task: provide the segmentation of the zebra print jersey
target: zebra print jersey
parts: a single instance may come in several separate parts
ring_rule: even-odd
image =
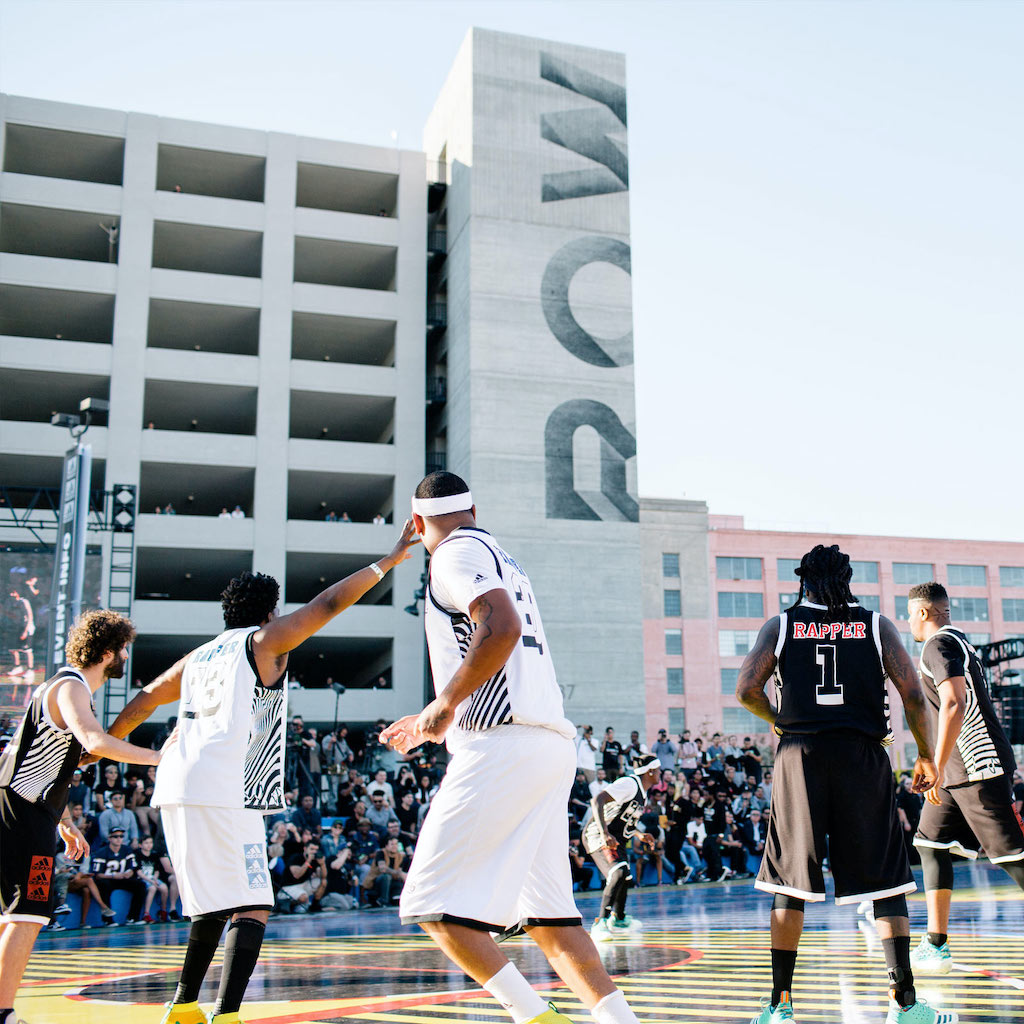
[[[58,728],[51,717],[46,703],[52,689],[68,679],[76,680],[89,690],[88,682],[75,669],[65,668],[37,687],[15,735],[0,756],[0,787],[8,788],[29,802],[41,805],[47,809],[56,821],[64,811],[72,777],[83,752],[83,746],[70,730]]]
[[[285,774],[285,739],[287,715],[287,689],[282,686],[274,689],[256,688],[253,700],[253,721],[245,763],[244,782],[244,804],[245,808],[268,812],[284,808]]]
[[[521,638],[504,666],[459,705],[447,737],[449,749],[456,750],[463,736],[510,724],[536,725],[550,728],[571,739],[576,731],[564,715],[562,697],[540,615],[529,578],[515,560],[484,530],[461,526],[437,546],[431,556],[425,622],[432,675],[437,692],[443,689],[465,660],[477,627],[469,615],[470,606],[485,593],[504,588],[515,605],[521,621]]]
[[[1004,774],[1011,779],[1016,766],[1014,755],[992,704],[980,659],[965,635],[951,626],[944,626],[926,640],[920,655],[920,668],[926,697],[937,713],[941,703],[938,686],[947,679],[963,676],[965,680],[966,704],[963,724],[959,738],[947,764],[943,786],[947,788],[961,786]]]

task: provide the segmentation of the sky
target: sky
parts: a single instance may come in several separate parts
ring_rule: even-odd
[[[419,149],[423,124],[466,30],[473,25],[626,52],[627,59],[639,489],[642,496],[704,499],[713,513],[743,514],[749,527],[1024,541],[1024,473],[1021,469],[1024,305],[1024,135],[1019,128],[1024,102],[1024,2],[799,2],[719,0],[712,2],[442,2],[265,0],[198,2],[0,0],[0,92],[379,145]]]

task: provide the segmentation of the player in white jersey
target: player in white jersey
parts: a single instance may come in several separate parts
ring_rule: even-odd
[[[222,597],[226,631],[190,653],[144,689],[124,709],[110,730],[112,735],[125,736],[158,706],[180,699],[176,744],[160,765],[152,802],[160,807],[169,851],[180,888],[185,915],[193,920],[180,980],[162,1024],[206,1024],[207,1018],[197,1004],[200,988],[229,917],[222,973],[210,1024],[236,1024],[243,995],[256,963],[274,898],[268,870],[263,812],[280,806],[283,759],[283,729],[280,692],[289,653],[383,580],[386,572],[409,557],[409,548],[419,540],[408,520],[391,554],[336,583],[297,611],[278,616],[279,585],[272,577],[246,572],[232,580]]]
[[[515,1023],[556,1024],[567,1019],[545,1003],[498,947],[491,934],[523,927],[563,980],[590,1010],[597,1024],[636,1024],[636,1017],[604,969],[574,903],[568,856],[567,800],[575,772],[574,727],[564,716],[561,694],[530,581],[520,566],[487,532],[477,527],[472,497],[465,482],[453,473],[431,473],[418,485],[413,503],[414,522],[430,555],[425,624],[436,697],[419,715],[406,716],[382,731],[380,739],[405,753],[424,741],[446,741],[452,756],[448,771],[430,805],[400,901],[403,923],[419,923],[449,957],[510,1011]]]

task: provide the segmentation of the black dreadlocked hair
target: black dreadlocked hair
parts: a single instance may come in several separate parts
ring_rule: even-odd
[[[231,629],[262,624],[277,606],[279,595],[279,584],[272,576],[245,571],[231,580],[221,596],[221,600],[225,627]]]
[[[443,471],[437,471],[429,474],[417,485],[414,497],[422,499],[445,497],[462,494],[469,491],[469,487],[463,479],[454,473]]]
[[[803,556],[795,574],[800,577],[800,588],[795,604],[788,610],[797,607],[809,591],[825,603],[832,618],[841,621],[849,621],[850,614],[848,604],[856,601],[849,587],[852,573],[849,556],[841,551],[838,545],[825,546],[819,544]]]

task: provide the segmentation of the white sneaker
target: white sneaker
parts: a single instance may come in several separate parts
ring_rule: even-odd
[[[608,928],[607,921],[602,918],[596,919],[590,930],[591,939],[595,942],[609,942],[613,941],[613,937]]]

